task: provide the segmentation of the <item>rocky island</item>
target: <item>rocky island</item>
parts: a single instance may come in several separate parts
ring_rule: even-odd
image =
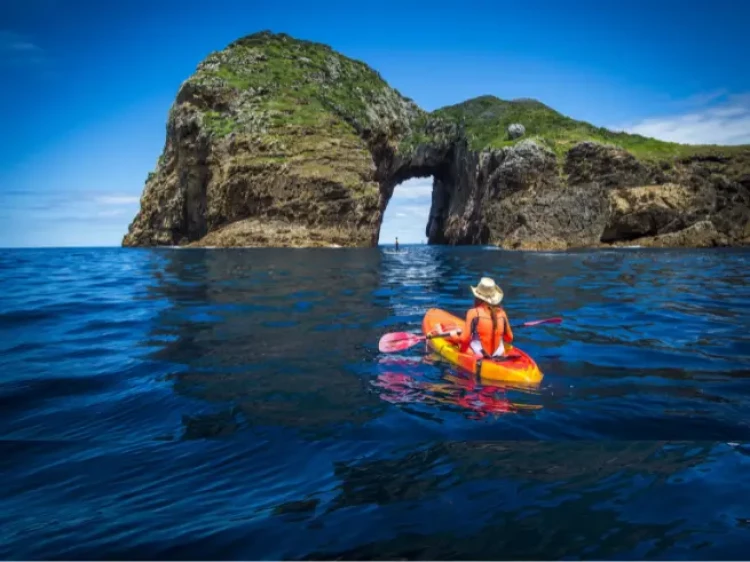
[[[750,147],[687,146],[608,130],[566,117],[536,100],[505,101],[488,95],[428,113],[387,84],[375,70],[324,45],[264,31],[237,40],[219,52],[211,53],[181,86],[168,116],[165,146],[155,169],[147,178],[139,210],[123,240],[123,246],[376,246],[383,215],[396,186],[408,178],[433,176],[432,204],[425,234],[430,244],[492,244],[511,249],[559,249],[616,245],[705,247],[750,244]]]

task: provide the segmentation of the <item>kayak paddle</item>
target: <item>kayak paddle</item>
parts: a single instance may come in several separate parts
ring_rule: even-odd
[[[439,337],[455,336],[461,333],[460,329],[447,332],[427,335],[420,335],[408,332],[398,332],[388,333],[382,336],[379,342],[379,351],[385,353],[401,351],[409,348],[424,340]],[[562,322],[562,318],[557,317],[544,319],[526,322],[516,327],[529,327],[544,324],[558,324]]]
[[[379,342],[379,351],[386,353],[401,351],[409,348],[424,340],[436,337],[441,337],[454,336],[460,334],[460,330],[453,330],[455,331],[426,335],[419,335],[408,332],[400,332],[388,333],[382,336]]]

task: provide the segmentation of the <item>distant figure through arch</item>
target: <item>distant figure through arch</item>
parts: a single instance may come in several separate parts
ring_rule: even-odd
[[[379,240],[379,245],[390,245],[390,240],[395,240],[394,246],[396,251],[400,250],[401,244],[419,244],[424,238],[432,202],[433,178],[430,176],[408,179],[395,187],[393,194],[386,207],[380,229]]]

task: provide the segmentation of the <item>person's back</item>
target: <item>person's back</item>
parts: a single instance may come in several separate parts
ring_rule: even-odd
[[[465,326],[468,337],[466,343],[462,342],[462,351],[471,346],[475,352],[481,355],[502,355],[504,350],[501,346],[503,342],[511,343],[514,338],[505,312],[502,308],[491,306],[480,302],[467,312]],[[481,348],[476,344],[472,346],[472,342],[479,342]]]
[[[490,278],[482,278],[478,286],[471,289],[475,297],[474,307],[467,312],[464,329],[454,341],[459,344],[460,351],[465,352],[470,346],[476,354],[486,356],[500,356],[504,354],[505,349],[503,342],[511,344],[513,340],[513,335],[507,315],[503,309],[498,306],[504,296],[502,291]]]

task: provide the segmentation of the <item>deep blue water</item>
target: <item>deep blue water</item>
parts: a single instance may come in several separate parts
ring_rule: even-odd
[[[746,559],[750,544],[750,342],[750,250],[611,250],[540,254],[422,246],[395,253],[382,250],[7,250],[0,253],[0,554],[2,559],[360,559],[657,558]],[[462,314],[471,303],[468,286],[484,274],[494,277],[505,291],[505,306],[512,323],[560,315],[563,325],[516,329],[516,344],[533,355],[546,375],[536,393],[484,385],[427,355],[422,345],[392,357],[377,351],[378,337],[389,330],[418,330],[425,308],[437,306]]]

